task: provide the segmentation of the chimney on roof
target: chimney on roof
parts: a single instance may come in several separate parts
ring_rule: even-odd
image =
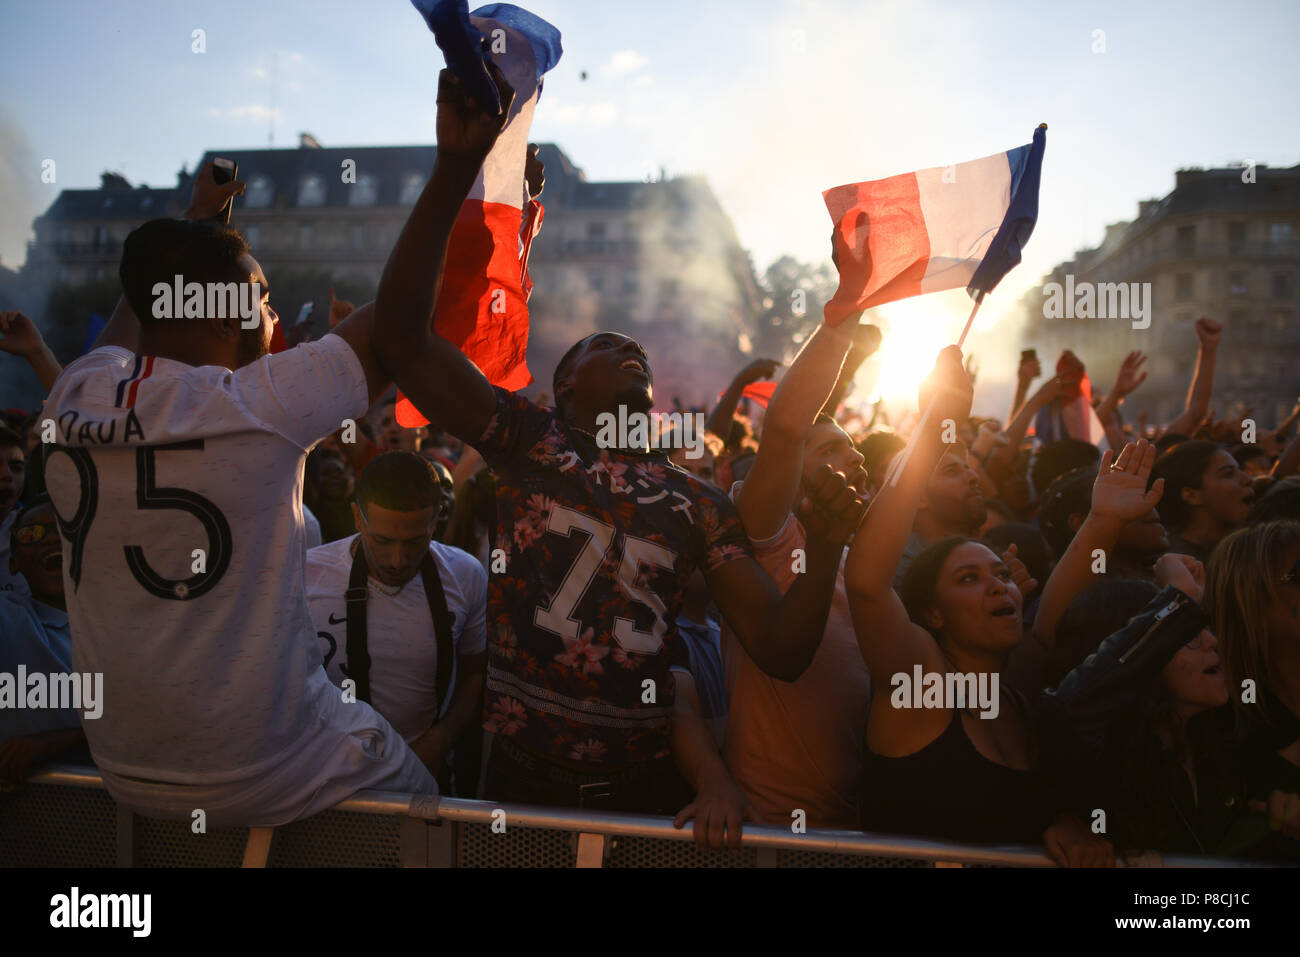
[[[316,138],[309,133],[305,132],[300,132],[300,148],[321,149],[323,148]]]
[[[110,171],[105,171],[101,173],[101,189],[108,190],[128,190],[132,188],[128,180],[119,173]]]

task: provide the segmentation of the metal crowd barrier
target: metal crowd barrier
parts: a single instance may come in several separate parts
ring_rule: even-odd
[[[562,809],[363,790],[329,811],[279,828],[232,828],[192,834],[190,822],[148,819],[115,805],[95,768],[55,764],[35,774],[20,789],[0,794],[0,866],[7,867],[320,867],[987,867],[1054,867],[1041,847],[981,846],[862,832],[809,829],[804,835],[771,826],[745,825],[739,852],[699,850],[689,827],[677,831],[669,818]],[[1175,867],[1249,866],[1219,859],[1166,856],[1145,858],[1143,865]]]

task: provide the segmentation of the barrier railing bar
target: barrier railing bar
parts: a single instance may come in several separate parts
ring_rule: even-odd
[[[494,811],[505,810],[507,827],[525,827],[594,835],[635,837],[661,840],[694,841],[691,825],[676,830],[668,817],[513,804],[387,791],[371,790],[356,793],[331,809],[337,811],[383,815],[399,815],[418,819],[492,825]],[[798,836],[782,828],[746,823],[741,846],[774,852],[783,850],[1001,866],[1034,867],[1056,867],[1051,858],[1042,849],[1012,845],[967,845],[935,839],[851,831],[812,829]],[[35,784],[105,789],[97,769],[70,765],[48,765],[28,778]],[[1156,859],[1162,867],[1208,867],[1223,868],[1271,866],[1266,863],[1180,855],[1164,855]]]

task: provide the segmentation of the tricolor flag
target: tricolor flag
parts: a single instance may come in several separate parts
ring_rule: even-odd
[[[1006,273],[1021,261],[1021,250],[1036,222],[1039,185],[1046,126],[1036,128],[1032,143],[978,160],[833,188],[822,194],[835,226],[835,242],[841,279],[837,292],[824,309],[828,324],[835,325],[856,312],[902,298],[965,286],[973,297],[991,291]]]
[[[1093,407],[1090,381],[1083,364],[1072,352],[1066,349],[1058,360],[1055,373],[1069,383],[1061,396],[1037,413],[1030,432],[1040,442],[1045,443],[1069,438],[1082,440],[1103,448],[1109,447],[1105,435],[1105,429]]]
[[[468,13],[466,0],[411,0],[432,29],[449,67],[481,103],[498,104],[497,93],[482,59],[489,55],[516,93],[509,117],[458,215],[451,236],[433,325],[438,334],[459,347],[493,384],[515,391],[533,382],[526,363],[528,328],[526,257],[541,220],[541,207],[526,196],[525,165],[529,133],[544,74],[556,65],[562,52],[559,31],[537,16],[510,4],[492,4]],[[396,416],[404,427],[417,427],[428,422],[400,393]]]
[[[778,383],[774,381],[759,381],[746,386],[742,391],[741,398],[751,400],[761,407],[766,409],[777,387]],[[718,402],[725,394],[725,390],[718,394]]]

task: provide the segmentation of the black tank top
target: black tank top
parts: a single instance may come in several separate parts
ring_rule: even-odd
[[[1046,782],[1040,770],[1016,770],[989,760],[976,749],[965,732],[961,712],[955,712],[947,728],[921,751],[902,757],[884,757],[866,749],[865,778],[860,801],[860,822],[864,831],[929,836],[973,843],[1039,844],[1052,815]]]

